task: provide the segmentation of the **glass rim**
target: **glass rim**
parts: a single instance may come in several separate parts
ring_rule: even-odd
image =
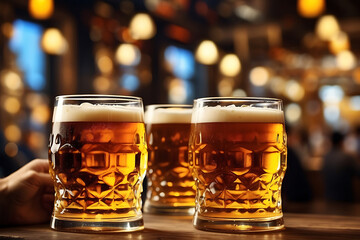
[[[163,108],[180,107],[193,107],[193,105],[191,104],[151,104],[144,106],[147,108],[157,108],[155,107]]]
[[[199,98],[194,100],[194,103],[201,102],[214,102],[218,101],[225,102],[239,102],[243,101],[244,102],[248,101],[257,102],[265,102],[282,103],[283,101],[283,100],[278,98],[264,97],[205,97],[203,98]]]
[[[59,95],[54,98],[57,100],[63,99],[66,100],[112,100],[110,99],[118,100],[122,100],[142,101],[142,98],[140,97],[134,96],[116,95],[96,94],[70,94],[66,95]]]

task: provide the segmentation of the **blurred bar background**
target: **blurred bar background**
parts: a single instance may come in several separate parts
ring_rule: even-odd
[[[46,158],[53,103],[55,95],[90,93],[132,95],[143,97],[145,105],[157,103],[192,103],[194,98],[209,96],[263,96],[283,99],[287,126],[289,146],[298,158],[300,164],[293,172],[289,167],[288,178],[290,183],[291,174],[302,168],[310,186],[310,193],[304,193],[294,197],[285,197],[285,201],[309,201],[326,200],[325,185],[323,170],[325,154],[333,147],[330,136],[334,132],[340,132],[345,136],[342,151],[355,159],[358,164],[360,160],[360,1],[348,0],[225,0],[221,1],[205,0],[0,0],[0,147],[1,153],[0,176],[5,176],[34,158]],[[348,174],[351,180],[352,201],[360,202],[360,181]]]

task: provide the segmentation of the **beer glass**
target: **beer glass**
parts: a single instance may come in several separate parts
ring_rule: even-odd
[[[142,182],[144,178],[147,164],[147,146],[146,142],[143,107],[141,98],[120,96],[94,95],[68,95],[56,97],[52,125],[52,133],[50,137],[49,152],[50,173],[54,182],[55,192],[54,210],[51,221],[51,228],[64,231],[97,232],[126,232],[144,229],[141,208],[141,200]]]
[[[189,142],[189,165],[196,183],[196,206],[193,223],[197,229],[228,232],[241,232],[266,231],[280,229],[284,227],[281,200],[281,185],[285,173],[287,156],[286,135],[284,125],[284,117],[281,100],[265,98],[214,98],[196,99],[194,105],[191,134]]]
[[[147,177],[148,184],[147,195],[144,208],[145,212],[174,215],[191,215],[194,213],[195,197],[195,190],[194,181],[188,167],[188,143],[191,125],[192,105],[180,105],[166,104],[164,105],[153,105],[147,106],[145,114],[145,119],[148,141],[149,159]]]

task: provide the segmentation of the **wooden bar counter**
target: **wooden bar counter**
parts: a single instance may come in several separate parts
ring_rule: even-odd
[[[324,215],[322,214],[312,214],[284,213],[285,225],[285,229],[272,232],[234,234],[224,233],[208,232],[195,229],[192,225],[192,217],[181,217],[144,214],[145,229],[141,231],[129,233],[94,233],[96,234],[62,232],[51,230],[48,224],[44,225],[35,225],[0,228],[0,239],[27,239],[31,240],[48,239],[60,240],[89,239],[94,240],[107,239],[111,240],[122,239],[142,239],[140,240],[151,239],[157,240],[164,239],[195,239],[208,240],[245,239],[249,240],[256,239],[270,240],[295,239],[304,239],[308,240],[313,239],[319,240],[324,239],[337,239],[341,240],[348,239],[360,239],[360,217],[356,216]]]

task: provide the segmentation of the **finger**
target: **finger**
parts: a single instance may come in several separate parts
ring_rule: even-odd
[[[35,159],[26,165],[27,168],[34,170],[38,172],[42,172],[47,173],[49,170],[49,161],[46,159]]]
[[[31,171],[27,171],[25,175],[24,174],[25,179],[29,184],[34,185],[40,187],[51,187],[53,186],[53,182],[51,178],[49,173],[35,172],[37,171],[32,170]]]

